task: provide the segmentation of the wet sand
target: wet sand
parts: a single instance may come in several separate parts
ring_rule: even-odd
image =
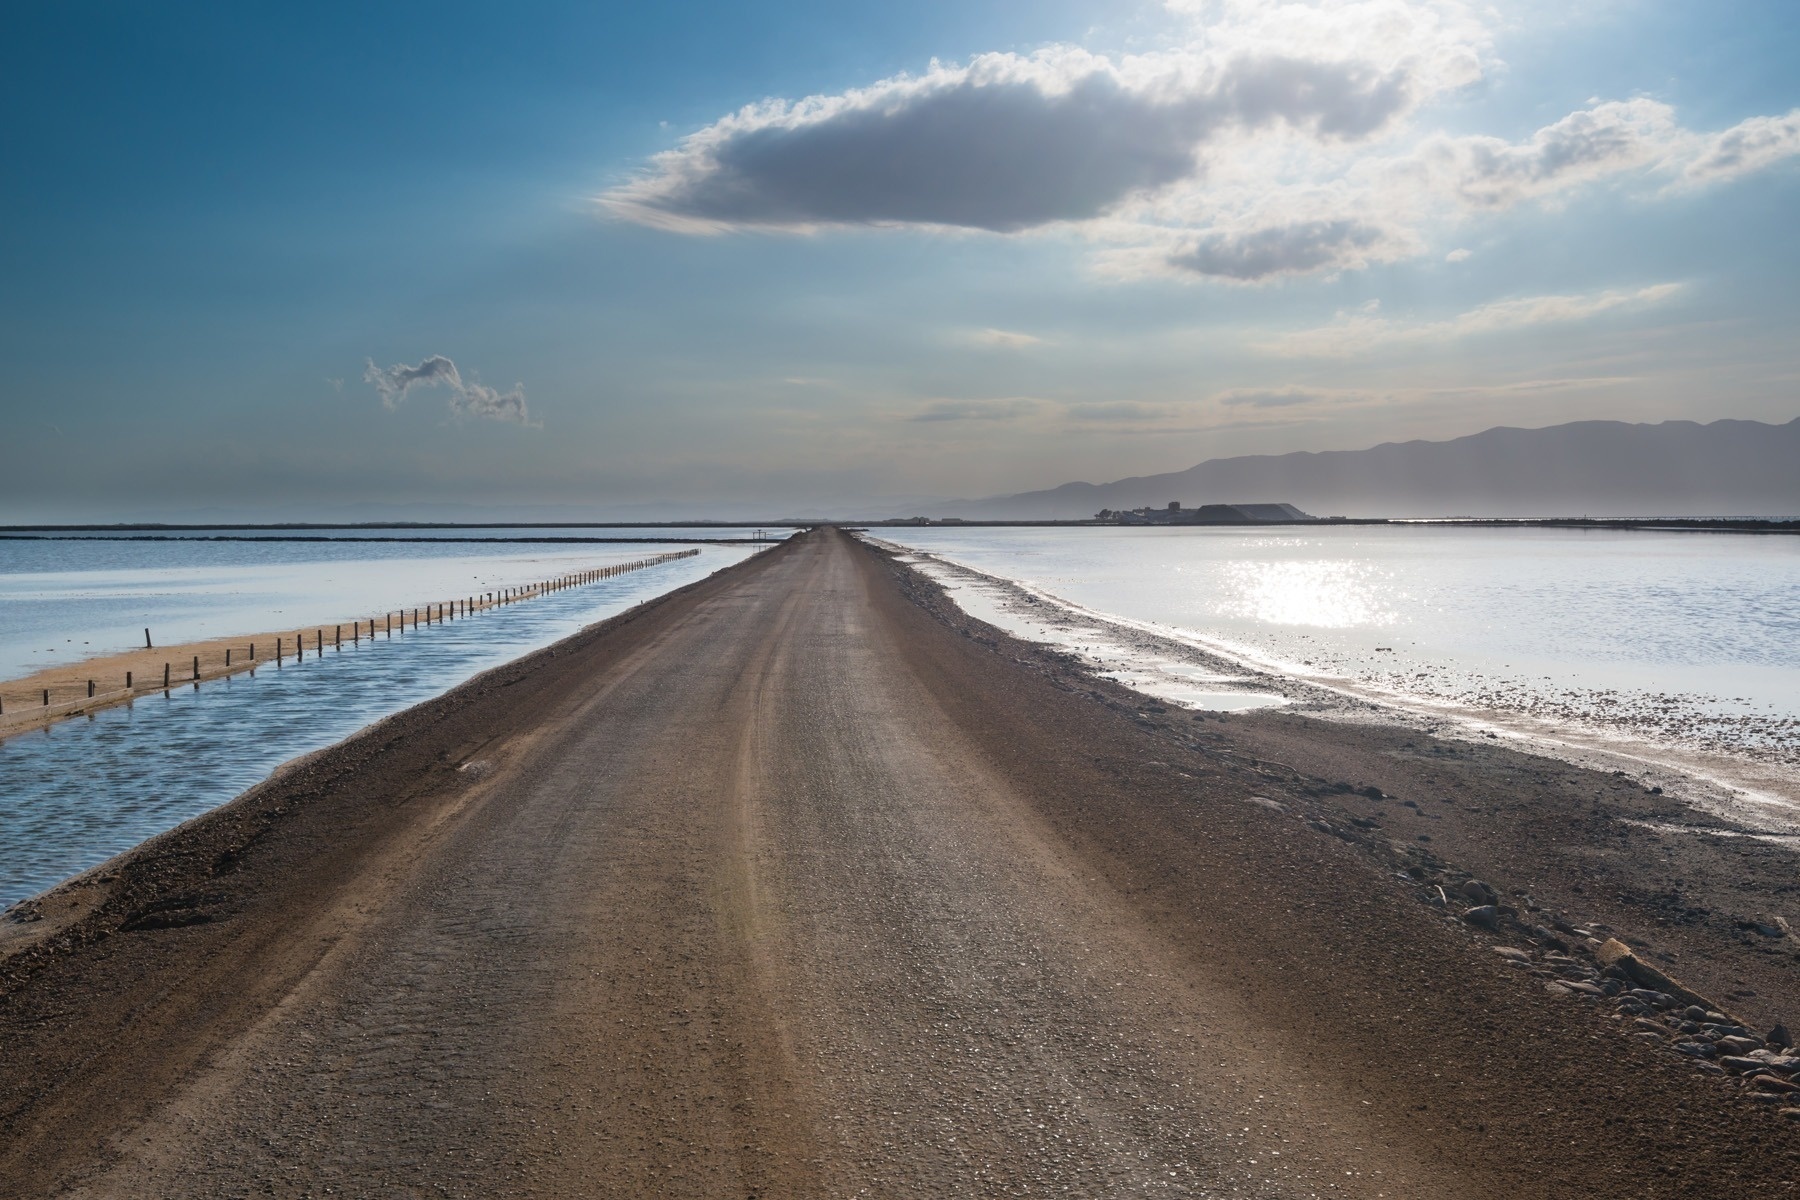
[[[278,666],[285,659],[315,657],[364,640],[394,640],[421,626],[462,619],[558,590],[603,579],[698,551],[685,551],[608,566],[483,595],[438,600],[367,616],[169,646],[153,646],[49,667],[15,680],[0,680],[0,739],[174,687],[188,687],[240,673]]]
[[[1709,857],[1720,840],[1653,834],[1633,822],[1686,820],[1680,807],[1627,781],[1510,751],[1270,712],[1196,721],[965,617],[930,581],[837,533],[821,530],[486,675],[298,764],[242,798],[12,912],[0,949],[0,1181],[19,1195],[433,1194],[463,1196],[1024,1195],[1712,1197],[1791,1194],[1800,1175],[1800,1129],[1781,1094],[1678,1052],[1665,1010],[1565,985],[1606,977],[1593,953],[1609,934],[1747,1022],[1779,1020],[1796,981],[1791,941],[1722,925],[1735,903],[1785,904],[1793,860],[1777,847]],[[1432,899],[1478,875],[1497,892],[1491,929]]]

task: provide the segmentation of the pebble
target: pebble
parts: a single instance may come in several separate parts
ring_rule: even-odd
[[[1470,879],[1461,886],[1459,893],[1478,906],[1492,906],[1496,904],[1499,894],[1490,886],[1478,879]]]
[[[1603,989],[1590,982],[1575,980],[1567,980],[1561,985],[1573,992],[1596,997],[1603,997],[1607,994]]]
[[[1686,1041],[1675,1043],[1673,1047],[1676,1051],[1697,1058],[1711,1058],[1716,1054],[1716,1050],[1710,1043]]]
[[[1528,952],[1512,947],[1492,947],[1493,951],[1502,957],[1515,962],[1530,962],[1530,956]]]
[[[1765,1073],[1752,1077],[1751,1086],[1762,1091],[1784,1094],[1800,1092],[1800,1085],[1774,1075]]]
[[[1760,1059],[1737,1056],[1727,1056],[1720,1059],[1721,1065],[1732,1072],[1740,1074],[1764,1070],[1769,1064]]]
[[[1634,1020],[1634,1027],[1651,1032],[1660,1038],[1667,1038],[1671,1032],[1661,1023],[1641,1017]]]
[[[1496,906],[1488,904],[1470,908],[1463,913],[1463,921],[1491,930],[1497,928],[1499,921],[1499,913]]]
[[[1770,1031],[1765,1039],[1769,1044],[1788,1049],[1793,1047],[1793,1039],[1784,1024],[1777,1024]]]
[[[1718,1038],[1716,1043],[1721,1051],[1729,1054],[1742,1056],[1763,1048],[1763,1043],[1758,1039],[1739,1036],[1723,1036]]]

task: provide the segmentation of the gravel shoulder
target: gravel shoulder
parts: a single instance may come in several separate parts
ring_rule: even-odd
[[[1485,819],[1433,824],[1441,877],[1492,852],[1495,886],[1510,893],[1524,858],[1495,831],[1532,815],[1484,797],[1519,791],[1518,764],[1469,757],[1448,768],[1419,735],[1259,716],[1198,724],[964,617],[928,580],[829,529],[815,532],[477,680],[293,767],[250,794],[42,898],[0,940],[0,1188],[22,1196],[360,1195],[1075,1195],[1693,1197],[1787,1194],[1800,1168],[1800,1126],[1624,1028],[1612,1004],[1545,990],[1540,946],[1524,968],[1492,951],[1507,939],[1420,900],[1420,877],[1395,878],[1398,830],[1381,845],[1341,810],[1343,779],[1388,794],[1388,814],[1427,777],[1380,738],[1410,739],[1439,793]],[[1544,812],[1598,778],[1570,767],[1534,793]]]

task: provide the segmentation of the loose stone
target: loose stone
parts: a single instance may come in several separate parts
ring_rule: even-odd
[[[1783,1094],[1788,1094],[1800,1092],[1800,1085],[1779,1077],[1767,1073],[1754,1076],[1751,1081],[1751,1086],[1762,1091]]]
[[[1477,879],[1470,879],[1463,884],[1459,890],[1460,894],[1478,906],[1493,906],[1497,902],[1498,894],[1492,887]]]
[[[1500,916],[1498,909],[1491,903],[1470,908],[1463,913],[1463,920],[1468,923],[1491,930],[1498,927]]]

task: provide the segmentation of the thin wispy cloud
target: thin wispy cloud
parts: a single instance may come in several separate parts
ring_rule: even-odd
[[[1643,309],[1669,301],[1682,291],[1681,284],[1667,283],[1631,290],[1611,290],[1581,295],[1545,295],[1510,299],[1486,304],[1444,320],[1412,321],[1387,318],[1369,310],[1341,314],[1326,326],[1284,334],[1257,344],[1256,349],[1281,356],[1339,358],[1395,347],[1446,343],[1469,337],[1588,320],[1609,312]]]
[[[1114,401],[1071,404],[1063,409],[1064,415],[1073,420],[1081,422],[1120,422],[1133,423],[1163,421],[1188,411],[1188,406],[1130,401]]]
[[[1229,408],[1281,409],[1342,402],[1369,398],[1369,392],[1297,387],[1231,389],[1215,394],[1211,399],[1218,405]]]
[[[964,335],[963,339],[975,345],[1001,349],[1019,350],[1048,344],[1047,340],[1028,333],[992,328],[984,328],[971,331]]]
[[[1040,401],[1029,398],[1004,398],[973,400],[938,400],[927,405],[904,418],[909,421],[926,423],[960,421],[992,422],[1013,421],[1036,415],[1043,407]]]
[[[415,389],[443,387],[447,389],[449,407],[454,415],[485,418],[537,428],[529,413],[522,384],[503,392],[462,375],[453,360],[441,355],[431,355],[416,365],[396,364],[382,369],[370,358],[366,363],[363,379],[375,388],[385,409],[396,410]]]

